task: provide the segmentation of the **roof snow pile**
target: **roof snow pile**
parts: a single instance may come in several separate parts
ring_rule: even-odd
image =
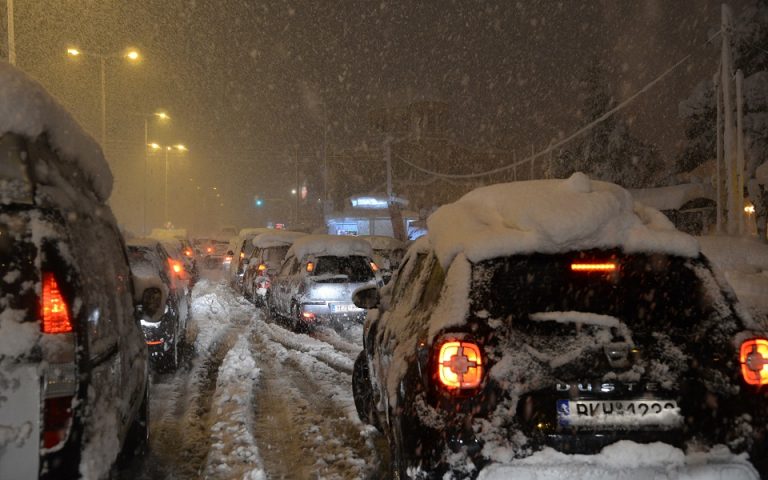
[[[427,221],[430,240],[443,267],[447,268],[457,254],[464,253],[468,260],[476,262],[501,256],[530,253],[555,253],[593,248],[622,248],[628,252],[658,252],[693,257],[698,256],[699,248],[696,239],[675,229],[671,222],[657,210],[635,203],[628,191],[614,184],[590,180],[585,174],[578,172],[566,180],[540,180],[500,184],[479,188],[465,195],[456,202],[439,208]]]
[[[274,230],[268,233],[262,233],[253,238],[252,243],[254,247],[261,248],[268,248],[284,246],[290,246],[297,239],[306,236],[307,234],[300,232],[295,232],[283,230]]]
[[[392,237],[372,235],[368,236],[364,236],[358,237],[364,240],[371,244],[372,248],[375,250],[389,250],[404,249],[405,247],[404,243]]]
[[[337,256],[341,257],[350,256],[361,256],[372,257],[372,249],[370,244],[364,240],[355,237],[326,235],[308,235],[295,240],[286,257],[293,255],[300,259],[308,255],[323,256]]]
[[[112,189],[113,177],[99,145],[83,130],[66,110],[37,82],[19,70],[5,62],[0,62],[0,135],[13,132],[33,140],[43,134],[47,134],[49,144],[62,160],[81,170],[100,201],[104,202],[108,199]]]

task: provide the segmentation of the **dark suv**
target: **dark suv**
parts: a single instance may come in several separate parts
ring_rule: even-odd
[[[131,275],[120,234],[106,201],[111,187],[111,175],[98,147],[37,84],[6,65],[0,68],[0,82],[11,87],[0,92],[0,105],[30,120],[18,129],[25,134],[0,132],[0,432],[0,478],[98,478],[106,476],[120,452],[128,456],[146,448],[148,436],[148,393],[147,350],[133,314]],[[15,111],[12,103],[27,100],[24,110]],[[32,124],[38,133],[27,133]]]
[[[490,248],[473,250],[471,242],[461,244],[472,260],[460,253],[446,261],[432,246],[446,244],[431,238],[418,241],[409,251],[391,286],[384,290],[378,314],[369,314],[364,335],[364,349],[355,365],[353,380],[355,400],[361,419],[382,429],[389,443],[396,472],[402,477],[441,478],[444,472],[472,476],[489,463],[529,456],[547,445],[564,453],[594,454],[622,439],[640,443],[661,442],[688,450],[726,444],[733,452],[748,452],[753,465],[765,476],[768,472],[766,440],[768,413],[768,335],[744,315],[729,289],[702,255],[625,246],[588,248],[580,238],[580,248],[538,253],[528,241],[523,252],[515,252],[514,235],[510,235],[510,255],[498,241]],[[375,289],[357,291],[357,306],[368,307],[380,304]],[[492,452],[512,452],[500,461]],[[428,236],[447,234],[442,227]],[[657,234],[650,228],[643,235]]]

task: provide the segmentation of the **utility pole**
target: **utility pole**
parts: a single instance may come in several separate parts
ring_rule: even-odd
[[[7,0],[7,14],[8,18],[7,22],[8,38],[8,60],[11,65],[16,65],[15,37],[14,20],[14,14],[13,10],[14,0]]]
[[[744,200],[745,172],[744,140],[743,131],[743,71],[737,70],[735,75],[736,97],[736,160],[736,193],[735,198],[738,215],[738,234],[745,234],[745,217],[743,213]]]
[[[738,186],[736,161],[734,153],[735,146],[733,108],[733,95],[731,87],[732,80],[732,60],[730,44],[732,26],[730,8],[723,3],[722,10],[721,32],[722,38],[721,67],[721,82],[723,99],[724,125],[724,158],[726,169],[727,215],[727,233],[732,236],[738,232],[738,219],[737,215],[741,215],[741,206],[737,204],[737,190]]]
[[[720,87],[720,83],[722,64],[713,78],[714,88],[714,93],[716,97],[716,106],[717,110],[716,117],[716,126],[717,130],[716,141],[716,193],[716,231],[719,235],[723,233],[724,213],[724,207],[725,203],[723,183],[724,182],[723,161],[723,149],[722,92]]]

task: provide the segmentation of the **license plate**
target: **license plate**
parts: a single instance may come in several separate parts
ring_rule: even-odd
[[[581,427],[615,429],[644,427],[673,428],[677,427],[683,422],[677,402],[673,400],[613,400],[609,401],[563,400],[558,400],[556,405],[559,425],[565,427]]]
[[[359,310],[354,304],[331,304],[330,307],[331,312],[337,313],[346,312],[351,312]]]

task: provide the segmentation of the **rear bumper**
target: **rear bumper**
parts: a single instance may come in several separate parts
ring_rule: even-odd
[[[361,323],[365,321],[366,310],[357,308],[352,306],[353,310],[339,312],[333,310],[333,305],[347,305],[347,302],[330,302],[323,304],[316,303],[302,304],[301,309],[302,313],[306,313],[314,315],[314,319],[303,319],[307,324],[318,323],[338,323],[342,324],[355,323]]]

